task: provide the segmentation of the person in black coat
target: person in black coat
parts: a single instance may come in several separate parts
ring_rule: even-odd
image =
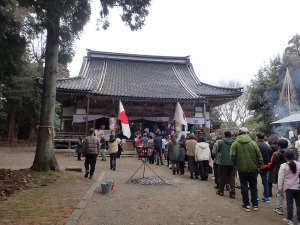
[[[267,144],[265,142],[264,137],[265,139],[265,135],[263,132],[259,132],[256,134],[256,138],[257,144],[260,150],[263,160],[263,164],[266,165],[269,163],[270,159],[270,154],[272,150],[270,146]],[[260,174],[262,181],[262,182],[264,189],[264,193],[263,191],[264,196],[261,200],[264,202],[270,202],[269,195],[269,190],[268,175],[268,171],[264,171],[260,173]]]
[[[156,165],[159,165],[159,160],[162,166],[163,164],[164,166],[162,155],[162,139],[157,132],[156,135],[154,138],[154,148],[156,160]]]
[[[76,150],[77,156],[77,160],[82,160],[81,156],[82,154],[83,143],[82,138],[80,135],[77,142]]]

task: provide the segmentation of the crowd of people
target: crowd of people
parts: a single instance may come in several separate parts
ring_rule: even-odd
[[[173,175],[180,174],[183,178],[185,171],[189,171],[190,179],[199,179],[202,181],[207,181],[210,173],[215,181],[216,194],[220,196],[225,196],[225,190],[229,191],[229,198],[236,199],[236,188],[241,189],[242,203],[241,208],[247,212],[251,211],[251,206],[254,211],[258,211],[258,201],[270,203],[270,197],[273,197],[273,188],[276,187],[276,207],[273,211],[278,214],[283,215],[284,196],[286,197],[287,215],[282,221],[287,224],[293,224],[293,202],[296,201],[296,206],[297,224],[300,225],[300,186],[299,182],[300,172],[300,163],[298,162],[300,147],[300,134],[298,140],[292,143],[287,139],[273,134],[268,137],[262,132],[255,133],[255,141],[251,139],[249,130],[245,127],[241,127],[237,133],[233,133],[229,131],[225,131],[223,135],[218,135],[212,134],[208,143],[204,137],[197,137],[193,134],[183,135],[178,139],[175,134],[162,138],[158,133],[149,135],[145,132],[143,135],[137,134],[135,140],[136,154],[139,159],[139,149],[146,146],[148,150],[148,160],[150,164],[163,165],[165,160]],[[263,196],[259,198],[257,185],[258,175],[261,179],[263,188]]]
[[[236,199],[236,188],[241,189],[242,203],[241,208],[247,212],[251,211],[251,206],[254,211],[258,211],[258,204],[259,200],[266,203],[271,203],[270,197],[273,197],[273,187],[276,187],[276,205],[274,212],[281,215],[284,215],[284,195],[286,199],[287,216],[282,221],[287,224],[293,225],[293,203],[295,200],[296,206],[297,224],[300,225],[300,167],[298,150],[300,153],[300,134],[297,141],[291,141],[285,138],[281,138],[274,134],[267,137],[264,133],[260,132],[255,134],[255,141],[251,139],[249,130],[245,127],[241,127],[237,133],[226,131],[221,135],[211,134],[209,143],[203,136],[197,136],[193,134],[182,135],[178,139],[175,133],[164,138],[158,133],[143,134],[137,133],[134,141],[137,159],[141,159],[140,149],[147,149],[147,156],[143,155],[143,160],[147,160],[149,164],[164,165],[165,161],[167,166],[171,170],[173,175],[179,174],[182,178],[187,170],[191,179],[199,179],[202,181],[208,181],[210,173],[215,182],[216,194],[223,197],[227,190],[231,199]],[[106,161],[106,144],[108,144],[108,149],[110,157],[110,170],[116,171],[116,160],[120,151],[120,144],[121,140],[112,134],[107,142],[102,133],[99,138],[95,137],[93,128],[90,128],[88,136],[83,139],[79,137],[76,150],[78,160],[82,160],[81,156],[85,157],[85,173],[84,177],[92,179],[94,173],[98,155],[101,155],[102,161]],[[257,183],[258,177],[261,178],[263,189],[263,196],[259,198]]]

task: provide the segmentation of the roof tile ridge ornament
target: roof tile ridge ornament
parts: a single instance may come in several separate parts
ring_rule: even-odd
[[[176,69],[174,65],[172,65],[172,69],[173,69],[175,75],[180,83],[187,92],[194,98],[198,98],[199,96],[196,94],[189,88],[188,87],[185,83],[181,78]]]
[[[190,61],[189,56],[183,56],[185,57],[179,56],[167,56],[147,55],[136,54],[122,53],[107,52],[101,51],[94,51],[90,49],[87,49],[87,54],[90,59],[103,59],[120,60],[135,61],[156,62],[183,64],[190,64]]]

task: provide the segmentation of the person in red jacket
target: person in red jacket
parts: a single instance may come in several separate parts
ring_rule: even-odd
[[[278,172],[281,164],[285,163],[286,161],[284,155],[285,152],[288,148],[288,141],[285,139],[280,139],[278,142],[278,151],[273,153],[271,160],[268,164],[261,167],[260,170],[263,171],[269,171],[273,169],[274,168],[276,168],[275,172],[276,180],[278,180]],[[281,215],[285,214],[283,212],[283,199],[284,197],[282,192],[277,192],[277,205],[275,209],[274,208],[274,212],[279,214]]]

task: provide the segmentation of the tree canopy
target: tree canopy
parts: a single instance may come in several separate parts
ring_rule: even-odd
[[[36,152],[34,161],[31,168],[38,171],[53,170],[59,169],[53,150],[53,136],[55,109],[57,72],[58,62],[65,64],[71,61],[74,54],[73,46],[74,42],[80,35],[85,25],[90,18],[91,10],[91,0],[19,0],[20,6],[33,9],[36,16],[34,23],[37,31],[45,31],[47,35],[45,51],[45,66],[43,79],[42,105],[41,109]],[[108,17],[110,8],[117,7],[122,8],[122,12],[121,18],[131,30],[139,30],[143,25],[148,13],[147,7],[150,7],[150,0],[99,0],[102,7],[100,14],[100,20],[104,29],[109,27]]]

